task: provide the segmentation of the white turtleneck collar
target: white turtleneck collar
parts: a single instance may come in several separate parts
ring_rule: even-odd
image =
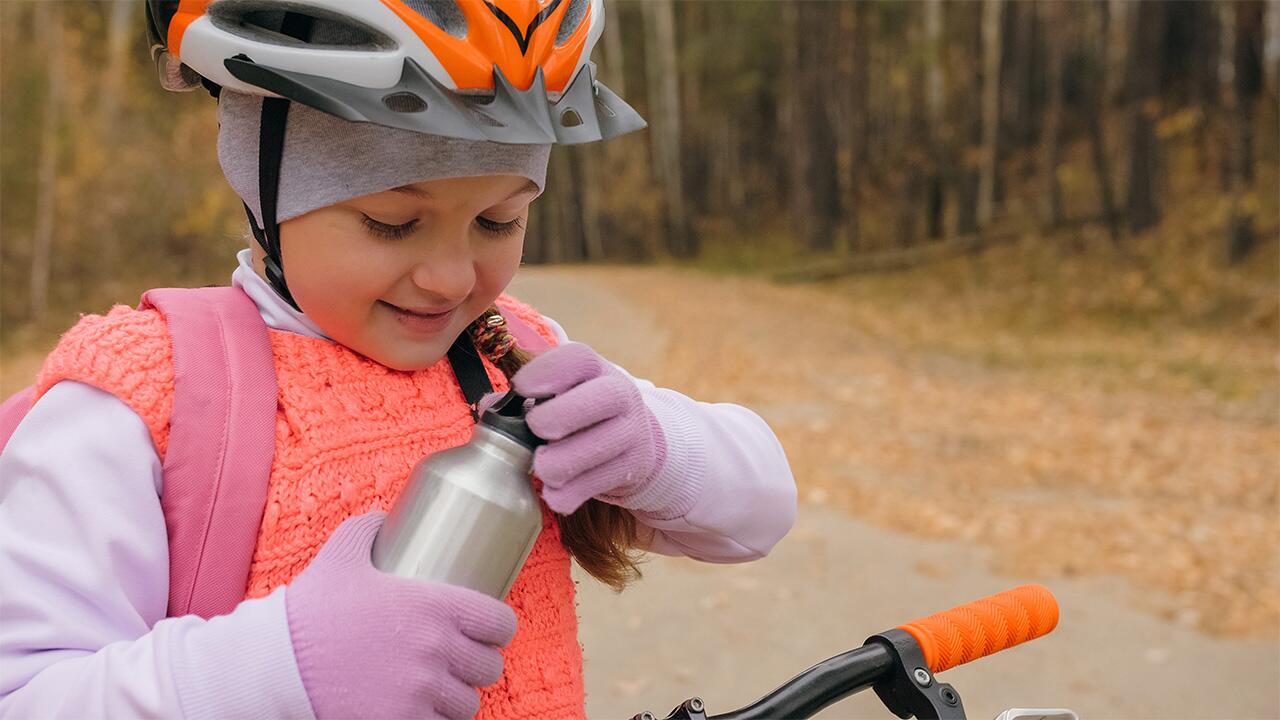
[[[271,287],[269,283],[255,272],[252,263],[252,251],[247,248],[237,253],[238,266],[232,275],[231,281],[233,286],[239,288],[254,301],[266,325],[271,328],[315,338],[329,340],[305,314],[293,308]]]

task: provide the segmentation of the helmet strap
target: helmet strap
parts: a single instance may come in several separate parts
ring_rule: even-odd
[[[301,311],[291,294],[285,281],[277,217],[277,208],[280,172],[290,101],[277,97],[265,97],[262,104],[259,133],[259,206],[263,224],[260,228],[246,203],[246,211],[254,237],[266,253],[264,262],[267,280],[280,296],[296,310]],[[310,33],[312,20],[309,16],[285,12],[280,33],[304,41]]]
[[[263,225],[259,227],[247,205],[246,209],[255,238],[266,254],[264,261],[267,280],[281,297],[297,310],[301,311],[294,300],[285,282],[277,216],[277,206],[280,169],[289,105],[289,101],[281,98],[263,98],[259,138],[259,204]]]

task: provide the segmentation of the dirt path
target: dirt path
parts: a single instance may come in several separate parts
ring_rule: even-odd
[[[946,675],[962,692],[971,717],[981,718],[1009,705],[1067,705],[1090,717],[1280,717],[1280,645],[1277,641],[1280,568],[1274,461],[1280,448],[1273,417],[1190,401],[1043,383],[1043,379],[905,350],[861,330],[856,310],[833,304],[818,291],[659,269],[536,269],[524,270],[513,290],[630,371],[705,400],[731,400],[753,407],[768,419],[787,447],[805,501],[797,527],[764,562],[726,568],[661,557],[650,561],[644,582],[616,597],[584,577],[580,597],[591,717],[626,717],[645,708],[662,714],[689,695],[702,695],[714,713],[744,704],[819,659],[859,645],[866,634],[1029,579],[1049,583],[1063,604],[1063,624],[1052,638]],[[886,717],[872,699],[831,707],[823,717]]]

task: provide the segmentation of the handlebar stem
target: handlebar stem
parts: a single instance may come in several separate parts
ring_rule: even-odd
[[[918,720],[965,720],[965,714],[959,694],[950,684],[938,682],[930,670],[920,646],[912,635],[902,630],[894,629],[872,636],[864,647],[877,645],[887,650],[891,658],[892,666],[872,687],[888,709],[903,720],[914,717]]]

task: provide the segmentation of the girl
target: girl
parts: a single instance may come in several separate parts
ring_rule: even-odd
[[[172,418],[174,365],[165,320],[153,310],[120,308],[81,320],[49,357],[37,385],[38,398],[0,456],[0,716],[569,718],[583,715],[583,685],[569,557],[618,589],[636,575],[632,551],[646,550],[714,562],[742,562],[764,556],[793,524],[796,490],[782,449],[762,419],[737,405],[700,403],[630,376],[527,306],[501,294],[519,265],[528,205],[542,192],[550,144],[606,138],[644,125],[632,109],[596,81],[587,59],[604,22],[601,0],[290,1],[287,13],[239,0],[152,2],[147,14],[170,85],[202,83],[219,99],[219,158],[229,183],[245,202],[256,245],[240,253],[231,284],[251,300],[269,330],[278,389],[273,460],[243,601],[220,617],[166,617],[170,579],[163,471]],[[496,304],[504,315],[520,318],[553,346],[513,374],[511,386],[542,402],[527,415],[531,428],[548,442],[536,451],[534,467],[544,504],[544,530],[505,602],[452,586],[405,580],[375,571],[369,560],[372,540],[416,460],[469,438],[474,410],[460,392],[451,350],[470,341],[469,325]],[[482,368],[498,391],[508,382],[487,360]]]

